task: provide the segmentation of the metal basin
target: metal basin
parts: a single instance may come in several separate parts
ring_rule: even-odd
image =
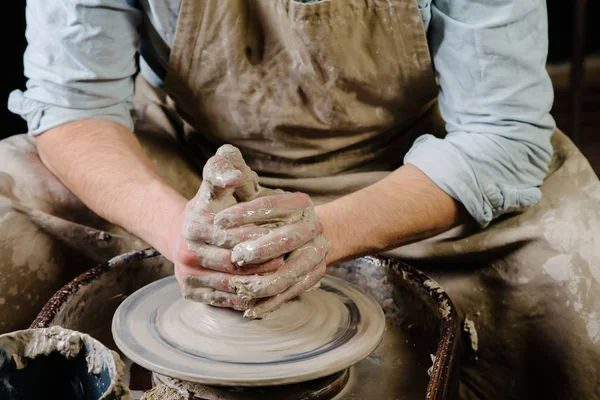
[[[328,268],[328,273],[354,283],[372,295],[380,304],[385,312],[387,329],[381,344],[371,355],[351,368],[349,381],[337,399],[383,400],[388,399],[446,399],[457,398],[458,386],[458,349],[460,338],[460,328],[454,306],[444,290],[426,275],[403,263],[382,257],[365,257]],[[89,334],[110,348],[118,352],[111,335],[111,321],[115,310],[126,297],[149,283],[173,273],[173,265],[152,249],[122,255],[81,275],[65,286],[49,300],[33,323],[31,328],[41,328],[55,325]],[[151,374],[140,367],[129,363],[127,381],[135,397],[152,388]]]

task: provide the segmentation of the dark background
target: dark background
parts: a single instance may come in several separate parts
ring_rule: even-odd
[[[3,39],[2,57],[3,71],[0,83],[0,97],[2,104],[0,108],[0,138],[13,134],[25,132],[27,127],[21,118],[9,112],[5,106],[9,92],[17,88],[24,89],[25,81],[23,74],[22,56],[26,45],[24,34],[25,24],[25,0],[5,1],[2,23],[0,25],[0,32]],[[548,0],[550,35],[550,42],[549,63],[557,63],[569,61],[572,53],[574,24],[574,0]],[[592,16],[600,16],[600,1],[588,1],[587,19],[588,25],[586,41],[586,54],[600,54],[600,28]],[[568,130],[561,122],[568,120],[568,110],[558,104],[556,115],[557,121],[563,130]],[[594,143],[600,142],[600,130],[594,136]],[[589,119],[589,112],[583,116]],[[594,103],[594,108],[598,104]]]

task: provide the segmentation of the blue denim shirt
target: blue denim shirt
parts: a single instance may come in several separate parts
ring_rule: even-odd
[[[553,100],[552,85],[545,68],[547,52],[547,14],[544,0],[417,0],[426,27],[437,78],[440,84],[439,103],[448,134],[443,140],[424,133],[404,157],[404,162],[415,165],[451,196],[461,202],[482,227],[504,212],[521,210],[537,202],[542,194],[538,188],[546,175],[552,152],[550,141],[555,125],[549,113]],[[133,79],[137,66],[135,56],[142,35],[143,19],[147,17],[167,50],[173,43],[180,0],[28,0],[26,9],[28,46],[24,56],[25,74],[28,79],[26,92],[16,90],[9,96],[9,109],[27,119],[30,135],[36,135],[70,121],[91,118],[113,120],[133,129],[130,112],[133,93]],[[161,80],[148,65],[167,62],[168,56],[157,51],[153,55],[160,60],[142,60],[141,71],[152,84],[161,85]]]

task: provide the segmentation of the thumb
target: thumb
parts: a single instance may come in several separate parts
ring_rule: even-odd
[[[229,161],[233,167],[234,167],[243,175],[243,183],[236,187],[235,194],[239,201],[243,202],[255,199],[258,195],[262,188],[260,186],[258,182],[258,176],[246,163],[239,149],[231,145],[227,144],[222,146],[217,150],[216,155],[223,157]]]

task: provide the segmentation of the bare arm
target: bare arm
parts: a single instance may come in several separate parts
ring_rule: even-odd
[[[173,259],[175,238],[183,220],[183,213],[187,200],[161,179],[131,131],[118,123],[100,120],[84,120],[63,125],[36,137],[39,153],[43,162],[62,182],[92,210],[105,219],[127,230],[153,246],[168,258]],[[317,208],[317,212],[324,225],[325,235],[330,244],[328,263],[387,249],[435,235],[469,219],[462,207],[414,166],[406,165],[372,186]]]
[[[394,172],[384,179],[366,188],[316,208],[318,214],[324,226],[324,235],[331,245],[326,264],[333,263],[375,252],[380,252],[436,235],[458,225],[472,220],[462,205],[447,194],[416,167],[407,164]]]
[[[45,165],[79,198],[91,209],[105,219],[127,230],[153,246],[170,260],[174,253],[173,242],[174,229],[180,229],[187,200],[177,192],[160,177],[143,151],[133,132],[121,124],[104,120],[83,120],[65,124],[36,137],[39,155]]]

